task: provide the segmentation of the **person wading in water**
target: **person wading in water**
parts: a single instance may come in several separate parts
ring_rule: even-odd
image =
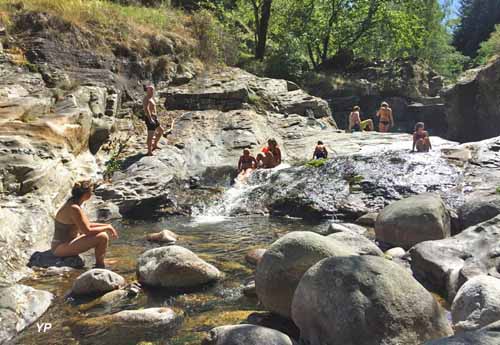
[[[60,257],[75,256],[88,250],[94,248],[95,252],[96,268],[105,268],[104,260],[109,240],[110,234],[112,238],[118,238],[118,233],[111,224],[91,223],[81,207],[83,203],[91,198],[93,189],[93,184],[89,181],[83,181],[75,184],[71,193],[72,195],[64,205],[58,211],[55,218],[55,226],[53,239],[51,243],[51,250],[54,255]]]
[[[386,102],[382,102],[379,110],[376,114],[376,115],[379,119],[379,131],[383,133],[389,132],[392,127],[394,126],[394,122],[392,110]]]
[[[430,140],[429,135],[427,131],[425,131],[425,126],[423,122],[420,122],[415,125],[415,131],[413,135],[413,143],[412,152],[414,152],[416,147],[418,152],[429,152],[429,151],[432,147]]]
[[[157,112],[156,103],[154,97],[154,86],[146,86],[146,95],[143,100],[143,107],[145,115],[145,122],[147,129],[147,155],[152,156],[154,150],[159,149],[158,143],[162,136],[164,132],[164,130],[160,124],[157,116]]]

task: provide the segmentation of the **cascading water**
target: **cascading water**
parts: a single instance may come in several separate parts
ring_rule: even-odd
[[[194,222],[199,223],[207,223],[224,221],[226,219],[236,214],[255,213],[253,209],[252,212],[247,211],[251,207],[249,204],[250,198],[253,192],[268,181],[274,173],[280,170],[291,167],[286,164],[282,164],[274,169],[260,170],[255,170],[246,180],[235,179],[235,183],[227,190],[226,190],[221,199],[214,204],[206,207],[197,208],[193,209]]]

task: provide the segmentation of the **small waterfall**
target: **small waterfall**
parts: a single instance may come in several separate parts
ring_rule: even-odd
[[[222,199],[213,205],[199,209],[194,209],[192,213],[196,223],[211,223],[224,221],[236,213],[245,213],[246,210],[250,209],[251,205],[249,205],[250,197],[255,190],[267,182],[272,175],[278,171],[290,167],[288,164],[282,164],[274,169],[262,170],[257,170],[252,173],[247,180],[242,181],[238,179],[235,179],[235,183],[224,193]],[[237,212],[241,210],[243,212]]]

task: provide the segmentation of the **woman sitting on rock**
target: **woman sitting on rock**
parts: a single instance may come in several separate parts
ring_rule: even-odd
[[[75,184],[71,192],[72,196],[68,200],[58,211],[55,218],[55,227],[53,239],[51,245],[52,253],[56,256],[61,257],[74,256],[93,248],[95,249],[96,268],[105,268],[104,260],[109,240],[109,234],[114,238],[118,237],[117,231],[110,224],[94,223],[90,223],[81,206],[86,201],[90,199],[93,189],[93,184],[89,181],[83,181]]]
[[[268,142],[268,146],[264,147],[262,151],[265,155],[265,160],[268,159],[270,163],[266,164],[268,168],[273,168],[281,164],[282,160],[281,153],[281,151],[276,140],[274,139],[269,139]]]
[[[414,152],[416,147],[418,152],[429,152],[429,151],[432,147],[430,140],[429,135],[427,131],[425,131],[425,126],[423,122],[420,122],[415,125],[415,131],[413,135],[413,143],[412,152]]]
[[[257,168],[257,162],[255,158],[251,154],[250,150],[246,148],[246,149],[243,150],[243,153],[239,160],[238,165],[238,174],[239,172],[238,178],[241,180],[246,178],[250,175],[253,170]]]

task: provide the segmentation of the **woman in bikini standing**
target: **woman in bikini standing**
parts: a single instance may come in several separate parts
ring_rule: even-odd
[[[111,224],[91,223],[80,206],[91,197],[93,189],[93,184],[89,181],[83,181],[75,184],[71,191],[72,196],[58,211],[55,218],[55,226],[53,239],[51,245],[51,250],[54,255],[60,257],[75,256],[88,250],[94,248],[95,252],[95,268],[105,268],[104,260],[109,240],[109,234],[113,239],[118,237],[117,232]]]
[[[379,110],[376,114],[377,117],[379,117],[379,131],[383,133],[389,132],[390,130],[394,125],[394,121],[393,117],[392,110],[386,102],[382,102],[381,106]]]

